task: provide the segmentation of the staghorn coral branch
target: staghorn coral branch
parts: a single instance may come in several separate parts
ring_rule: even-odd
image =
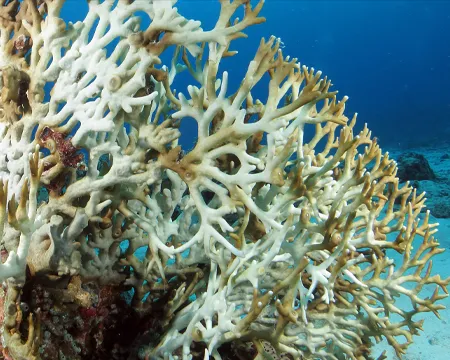
[[[425,196],[396,178],[397,164],[383,152],[367,126],[356,132],[356,115],[350,119],[345,115],[346,97],[339,98],[328,78],[282,53],[281,38],[262,39],[238,88],[231,91],[223,59],[234,55],[233,40],[245,37],[246,28],[263,22],[263,1],[253,4],[247,0],[222,0],[213,29],[203,29],[199,21],[185,18],[174,5],[176,1],[90,0],[85,19],[69,24],[59,17],[64,0],[16,0],[0,3],[0,192],[1,263],[0,316],[3,320],[2,353],[11,359],[90,358],[127,354],[128,358],[174,359],[269,358],[353,360],[370,359],[371,342],[385,338],[400,357],[423,325],[414,319],[417,314],[431,312],[438,316],[450,281],[433,272],[432,261],[442,253],[428,212],[423,213]],[[198,127],[188,147],[178,141],[185,123],[193,120]],[[127,324],[127,342],[107,343],[124,334],[122,321]],[[265,83],[266,96],[256,100],[255,89]],[[398,297],[409,298],[411,309],[401,308]],[[306,136],[308,127],[315,131],[311,137]]]

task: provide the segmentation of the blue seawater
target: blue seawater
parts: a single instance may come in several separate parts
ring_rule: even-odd
[[[383,146],[403,146],[410,143],[414,145],[447,140],[450,134],[450,23],[450,2],[426,0],[422,1],[339,1],[266,0],[262,13],[268,19],[265,24],[254,26],[246,30],[249,39],[240,39],[234,42],[233,49],[239,51],[238,55],[225,61],[223,65],[230,74],[231,89],[238,86],[246,69],[246,65],[257,49],[260,38],[274,35],[281,38],[284,44],[284,53],[298,58],[301,63],[323,71],[333,82],[341,94],[350,96],[347,108],[347,115],[358,111],[360,127],[367,122]],[[213,28],[220,6],[217,0],[179,0],[176,6],[185,17],[201,20],[204,29]],[[65,20],[74,21],[81,20],[87,9],[86,2],[78,0],[68,0],[61,13]],[[187,130],[182,139],[186,145],[191,145],[192,135]],[[183,90],[183,84],[179,84],[178,90]],[[257,94],[264,98],[264,93]]]

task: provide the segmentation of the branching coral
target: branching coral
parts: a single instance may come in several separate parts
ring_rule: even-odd
[[[2,306],[3,355],[9,359],[80,358],[87,357],[173,359],[211,358],[369,359],[372,340],[386,339],[401,356],[421,327],[414,314],[439,311],[449,281],[431,274],[431,259],[443,251],[433,236],[436,229],[422,213],[425,199],[407,184],[400,188],[395,162],[382,152],[366,126],[355,136],[356,115],[351,121],[343,114],[347,97],[339,101],[329,79],[282,54],[278,38],[263,39],[238,89],[232,92],[221,60],[236,54],[230,47],[233,40],[243,37],[245,28],[262,22],[262,2],[252,5],[249,0],[220,0],[221,10],[213,30],[203,30],[198,22],[181,16],[172,1],[90,0],[87,18],[72,25],[59,18],[63,0],[2,1],[0,42],[1,100],[0,143],[0,212],[2,259],[0,278],[4,283]],[[198,129],[193,149],[181,149],[179,123],[195,121]],[[193,85],[175,91],[178,73],[188,71]],[[267,87],[266,99],[254,99],[255,87]],[[410,310],[399,307],[400,298],[410,298]],[[121,335],[125,323],[134,339]],[[163,65],[162,54],[172,55],[171,63]],[[436,289],[429,298],[424,296],[431,286]],[[307,127],[315,127],[314,136],[308,136]],[[128,306],[119,294],[130,296]],[[104,335],[115,328],[118,336]],[[237,12],[243,9],[244,17],[237,19]]]

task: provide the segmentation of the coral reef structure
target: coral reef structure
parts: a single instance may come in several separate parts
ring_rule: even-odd
[[[413,152],[407,152],[400,155],[397,161],[398,165],[398,170],[397,175],[400,181],[423,180],[436,180],[437,178],[433,170],[430,166],[426,158],[421,154]]]
[[[372,342],[385,338],[400,356],[421,328],[417,313],[438,312],[449,281],[432,274],[432,258],[443,251],[433,236],[437,227],[421,214],[425,198],[396,177],[396,163],[383,153],[367,127],[355,134],[356,115],[349,120],[344,114],[346,96],[339,100],[327,77],[283,54],[277,37],[262,40],[239,86],[231,90],[223,59],[236,55],[231,43],[244,35],[245,28],[264,22],[260,14],[263,4],[242,0],[220,0],[220,11],[213,29],[203,29],[199,21],[187,19],[179,13],[173,0],[89,0],[85,20],[67,24],[60,16],[63,0],[5,0],[0,3],[0,162],[1,294],[2,354],[5,359],[308,359],[369,359]],[[193,122],[198,126],[193,149],[183,149],[179,143],[181,123]],[[191,86],[177,87],[180,72],[190,79]],[[264,98],[255,98],[255,88],[267,90]],[[410,307],[398,306],[402,298],[409,299]]]

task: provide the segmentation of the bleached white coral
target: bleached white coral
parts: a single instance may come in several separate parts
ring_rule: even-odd
[[[344,114],[346,97],[338,101],[328,79],[282,54],[277,38],[263,39],[237,91],[229,90],[229,74],[220,67],[223,58],[235,55],[229,46],[247,27],[261,22],[262,2],[253,7],[248,0],[220,0],[221,11],[214,29],[204,31],[198,22],[180,16],[174,1],[91,0],[85,20],[67,24],[58,16],[63,0],[4,3],[0,37],[1,65],[0,177],[4,186],[0,188],[0,219],[4,260],[0,267],[0,279],[8,284],[6,304],[19,304],[24,281],[66,279],[66,290],[77,307],[86,307],[89,284],[133,289],[131,305],[142,317],[153,316],[159,333],[146,342],[139,337],[142,358],[163,359],[221,358],[226,351],[255,351],[261,359],[267,353],[298,359],[367,359],[372,339],[386,338],[400,355],[421,325],[411,319],[417,312],[438,311],[448,281],[431,275],[431,258],[442,251],[433,237],[435,225],[419,217],[425,200],[407,185],[399,188],[395,163],[382,153],[367,127],[354,136],[355,116],[350,122]],[[24,343],[19,335],[22,309],[6,305],[3,346],[13,358],[37,358],[47,350],[34,331],[45,331],[29,316],[29,339]],[[180,122],[195,121],[198,129],[194,147],[185,152],[178,143]],[[253,88],[267,77],[267,100],[254,100]],[[175,90],[177,76],[184,69],[191,75],[192,85]],[[398,296],[410,297],[413,310],[407,312],[396,305]],[[426,284],[437,287],[432,296],[424,299],[422,289]],[[163,64],[160,55],[167,51],[173,55],[171,63]],[[306,138],[305,127],[315,125],[314,137]],[[403,263],[395,265],[390,254],[401,254]],[[245,12],[241,20],[234,15],[241,7]],[[41,309],[30,310],[39,319]],[[145,16],[151,20],[148,26],[142,25]]]

